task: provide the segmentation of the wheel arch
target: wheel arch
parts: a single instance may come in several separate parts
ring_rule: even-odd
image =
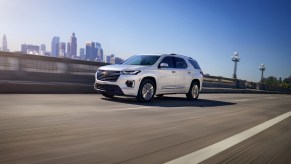
[[[146,76],[142,78],[140,82],[140,84],[143,80],[148,79],[152,80],[154,83],[156,89],[157,87],[157,83],[155,77],[151,76]]]
[[[199,83],[198,84],[199,91],[201,88],[201,84],[199,79],[193,79],[191,83],[191,85],[195,82]]]

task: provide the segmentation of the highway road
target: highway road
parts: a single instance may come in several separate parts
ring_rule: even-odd
[[[119,97],[114,99],[108,99],[96,94],[0,94],[0,163],[103,163],[124,163],[141,164],[162,163],[171,162],[188,163],[184,157],[194,155],[206,149],[200,162],[205,163],[291,163],[291,117],[288,116],[258,133],[243,140],[237,134],[244,135],[257,126],[273,120],[291,111],[291,95],[269,94],[201,94],[199,100],[195,102],[186,100],[183,95],[176,95],[157,98],[151,103],[143,104],[138,103],[132,98]],[[235,137],[237,143],[232,145],[229,141]],[[213,149],[216,153],[210,154]],[[223,140],[223,144],[218,145]]]

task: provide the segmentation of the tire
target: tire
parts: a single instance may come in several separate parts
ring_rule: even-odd
[[[156,89],[156,87],[154,83],[151,79],[143,79],[141,83],[139,89],[137,97],[136,97],[139,102],[150,102],[154,97]]]
[[[186,95],[187,99],[192,100],[197,100],[199,96],[200,92],[199,86],[198,82],[192,82],[191,86],[187,94]]]
[[[102,92],[100,93],[105,97],[109,98],[113,98],[114,96],[114,95]]]

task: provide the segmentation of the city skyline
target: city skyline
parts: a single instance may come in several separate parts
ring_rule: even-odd
[[[56,36],[53,37],[51,43],[51,47],[50,51],[47,51],[46,46],[45,44],[27,44],[25,43],[21,44],[20,50],[15,51],[11,51],[18,53],[20,52],[23,54],[28,54],[46,56],[56,57],[67,58],[84,60],[89,61],[95,61],[114,64],[119,64],[123,62],[124,61],[123,59],[118,57],[114,57],[114,54],[106,55],[106,58],[104,58],[103,50],[100,43],[98,42],[86,42],[85,47],[86,48],[79,48],[79,55],[77,52],[77,38],[74,33],[72,33],[71,38],[68,42],[63,42],[60,37]],[[4,48],[3,50],[0,49],[0,51],[6,51],[8,52],[10,51],[7,47],[7,39],[5,33],[2,40],[2,44]],[[108,55],[109,57],[114,59],[111,61],[107,61],[107,59]]]
[[[189,1],[185,0],[179,1],[172,0],[144,1],[138,1],[126,0],[121,2],[112,0],[106,1],[83,1],[73,0],[70,4],[63,1],[41,1],[30,0],[24,1],[18,0],[0,1],[0,34],[8,36],[8,48],[12,51],[16,51],[22,43],[44,44],[49,47],[52,36],[59,36],[65,43],[70,40],[69,34],[75,32],[78,36],[78,42],[79,48],[85,48],[85,44],[88,40],[101,42],[105,54],[119,54],[120,57],[125,58],[138,53],[175,53],[193,57],[198,60],[204,72],[213,75],[228,77],[232,77],[233,71],[233,64],[231,57],[234,51],[238,51],[242,60],[238,63],[237,78],[255,81],[260,81],[259,65],[264,63],[266,67],[265,76],[288,77],[291,73],[291,37],[290,2],[282,0],[276,1],[245,1],[241,2],[225,1],[220,2],[212,1]],[[28,12],[24,12],[28,8],[35,9]],[[99,10],[94,10],[97,5]],[[9,13],[15,10],[19,12]]]

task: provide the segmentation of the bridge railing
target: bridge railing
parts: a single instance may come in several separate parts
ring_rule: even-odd
[[[94,83],[94,74],[99,67],[106,65],[106,63],[87,61],[79,60],[64,58],[58,58],[52,57],[31,55],[25,54],[5,52],[0,52],[0,80],[22,80],[45,81],[71,82],[86,83]],[[240,80],[218,76],[213,76],[205,75],[203,85],[207,87],[237,88],[256,88],[257,83]]]
[[[63,58],[59,58],[43,56],[30,55],[26,54],[21,54],[5,52],[0,52],[0,69],[1,71],[5,70],[14,71],[35,72],[52,73],[59,74],[63,73],[70,74],[80,74],[91,75],[95,73],[97,69],[101,66],[106,65],[105,63],[79,60]]]

